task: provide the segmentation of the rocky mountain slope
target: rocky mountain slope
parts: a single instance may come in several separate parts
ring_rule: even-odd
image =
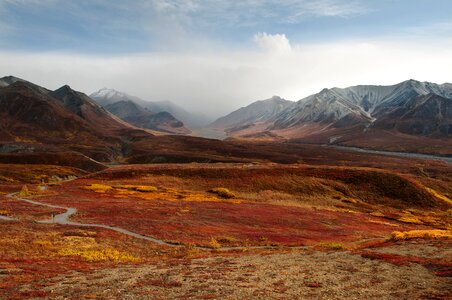
[[[225,116],[218,119],[209,125],[210,128],[222,129],[227,132],[232,132],[238,130],[238,129],[252,126],[257,123],[267,122],[290,106],[293,102],[281,98],[277,96],[273,96],[271,99],[257,101],[245,107],[243,107]]]
[[[392,86],[358,86],[342,89],[336,88],[323,90],[319,93],[300,100],[295,104],[275,117],[274,122],[275,128],[287,128],[295,126],[302,123],[317,123],[332,124],[333,127],[337,127],[350,125],[348,121],[344,121],[344,118],[351,119],[364,124],[372,126],[373,123],[381,118],[387,118],[394,110],[405,111],[406,114],[416,107],[408,104],[413,102],[417,97],[431,94],[440,96],[446,99],[452,99],[452,90],[448,84],[440,85],[427,82],[421,82],[413,80],[409,80]],[[440,110],[444,112],[451,101],[445,101],[443,106]],[[422,133],[427,135],[432,132],[427,131]]]

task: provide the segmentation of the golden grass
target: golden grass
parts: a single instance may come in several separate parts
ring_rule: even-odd
[[[63,235],[68,237],[70,236],[87,237],[95,237],[97,236],[97,232],[93,231],[90,231],[77,229],[75,230],[64,231]]]
[[[379,212],[371,212],[370,215],[377,217],[385,217],[385,215],[383,213]]]
[[[90,185],[82,187],[84,188],[84,189],[93,191],[97,193],[105,193],[113,189],[113,187],[108,185],[100,184],[92,184]]]
[[[6,216],[10,213],[9,212],[8,210],[0,210],[0,216]]]
[[[217,249],[221,247],[222,246],[220,242],[216,241],[218,240],[214,238],[211,238],[211,240],[209,244],[210,247],[214,249]]]
[[[53,247],[53,246],[52,242],[51,242],[47,240],[35,240],[33,243],[33,245],[39,248],[45,249],[49,249]]]
[[[452,204],[452,200],[447,197],[443,195],[438,193],[438,192],[433,189],[428,187],[424,187],[427,192],[428,192],[435,197],[439,199],[448,203],[448,204]]]
[[[113,187],[116,189],[122,190],[126,190],[142,192],[154,192],[158,191],[158,188],[154,186],[140,185],[114,185]]]
[[[413,215],[407,214],[406,214],[401,217],[397,219],[398,221],[406,223],[415,224],[425,224],[419,218],[419,217]]]
[[[341,243],[335,242],[321,242],[315,245],[315,246],[319,248],[330,250],[343,250],[347,248]]]
[[[220,188],[215,194],[215,195],[193,191],[175,189],[171,188],[158,188],[154,186],[144,185],[117,185],[95,184],[84,186],[81,188],[98,193],[104,196],[110,195],[115,198],[123,198],[134,197],[146,200],[184,201],[193,202],[215,202],[224,201],[237,204],[242,202],[239,200],[231,199],[233,195],[229,190]],[[228,198],[231,200],[220,200],[219,197],[224,199]]]
[[[92,262],[100,262],[104,261],[119,262],[138,262],[139,260],[138,258],[128,253],[119,251],[115,249],[110,248],[98,250],[87,249],[83,249],[63,248],[58,251],[58,256],[77,256],[82,258],[87,261]]]
[[[31,196],[31,193],[28,188],[27,185],[24,185],[19,193],[19,196],[24,197]]]
[[[448,238],[452,238],[452,231],[450,230],[413,230],[411,231],[404,231],[406,232],[395,231],[391,233],[391,240],[396,241],[403,240],[418,239],[422,238],[427,239]]]

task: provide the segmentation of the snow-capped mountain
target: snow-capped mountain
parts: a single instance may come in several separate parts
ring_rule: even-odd
[[[343,89],[338,88],[326,89],[317,94],[312,95],[300,100],[276,116],[272,120],[271,129],[287,129],[301,124],[314,123],[331,125],[333,127],[343,127],[353,125],[360,123],[370,128],[376,124],[381,124],[377,121],[381,118],[386,117],[395,110],[400,109],[410,110],[412,107],[406,105],[411,101],[417,97],[432,94],[448,99],[452,99],[452,89],[450,84],[446,84],[440,85],[433,83],[409,80],[398,84],[390,86],[383,86],[367,85],[355,86]],[[452,104],[452,100],[445,103]],[[446,104],[444,110],[449,106]]]
[[[229,137],[278,140],[285,139],[296,141],[314,143],[331,143],[403,151],[419,151],[427,153],[449,153],[446,149],[452,149],[452,83],[438,84],[413,80],[408,80],[397,84],[388,86],[362,85],[345,88],[326,88],[318,93],[304,98],[296,102],[285,102],[282,110],[274,109],[266,110],[265,101],[259,101],[219,119],[213,123]]]
[[[350,125],[350,122],[345,122],[344,118],[358,122],[367,123],[371,123],[391,110],[403,105],[408,101],[418,96],[425,95],[432,93],[447,98],[452,98],[452,89],[450,84],[439,85],[432,83],[409,80],[398,84],[390,86],[360,85],[343,89],[339,88],[325,89],[319,93],[307,97],[300,100],[274,118],[274,124],[273,128],[289,128],[306,122],[329,124],[344,126]]]
[[[135,97],[119,91],[113,89],[107,88],[103,88],[91,94],[90,93],[90,98],[94,99],[96,102],[102,106],[104,106],[115,103],[121,101],[132,101],[141,100],[137,97]]]

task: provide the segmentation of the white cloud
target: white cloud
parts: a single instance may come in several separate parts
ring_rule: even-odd
[[[215,115],[221,115],[256,100],[268,98],[275,94],[295,101],[316,92],[325,87],[344,87],[360,84],[394,84],[410,78],[441,83],[451,81],[452,75],[452,47],[405,42],[389,42],[381,41],[367,42],[352,41],[348,42],[302,45],[292,45],[291,51],[277,55],[264,51],[216,52],[207,50],[196,53],[156,53],[127,56],[88,56],[52,53],[42,54],[28,54],[13,52],[0,52],[0,70],[6,75],[15,75],[52,89],[67,84],[88,94],[105,86],[115,88],[149,100],[171,100],[191,110],[204,112]]]
[[[291,51],[291,46],[289,41],[285,34],[269,34],[265,32],[260,32],[255,34],[253,40],[260,48],[267,50],[271,52],[282,53],[287,53]]]

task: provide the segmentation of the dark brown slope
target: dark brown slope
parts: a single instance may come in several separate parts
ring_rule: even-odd
[[[33,162],[40,163],[40,157],[47,162],[51,162],[53,157],[58,164],[69,164],[61,162],[61,153],[74,152],[79,160],[88,160],[97,168],[99,164],[90,160],[92,159],[104,162],[110,162],[121,156],[124,145],[130,140],[129,135],[133,135],[137,129],[117,119],[89,99],[86,95],[74,91],[66,86],[56,91],[52,92],[22,80],[0,88],[0,149],[3,162],[13,161],[20,162],[21,158],[25,162]],[[74,155],[65,155],[75,160]]]
[[[120,121],[114,116],[108,112],[83,93],[73,90],[67,85],[66,85],[48,94],[50,96],[60,101],[66,109],[73,113],[91,125],[95,131],[99,132],[103,135],[111,134],[118,130],[133,128],[131,126]]]

